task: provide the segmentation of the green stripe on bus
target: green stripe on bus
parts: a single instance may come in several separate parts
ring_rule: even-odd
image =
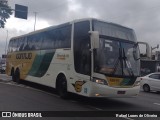
[[[29,72],[29,75],[36,77],[40,77],[44,76],[44,75],[47,71],[48,69],[55,52],[51,51],[43,50],[45,51],[41,51],[41,53],[37,54],[34,61],[32,65],[32,67]]]

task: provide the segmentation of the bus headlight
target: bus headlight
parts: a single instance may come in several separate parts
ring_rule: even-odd
[[[107,81],[102,79],[93,78],[91,81],[94,82],[99,83],[97,84],[108,85]]]

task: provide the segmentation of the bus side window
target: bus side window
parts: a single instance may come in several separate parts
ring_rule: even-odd
[[[17,40],[17,44],[16,51],[20,51],[20,47],[23,41],[22,42],[22,38],[18,38]]]
[[[42,34],[38,36],[37,34],[35,37],[35,46],[36,50],[37,50],[41,49],[42,43],[43,38],[44,40],[44,35]]]
[[[54,47],[53,44],[53,40],[52,35],[50,31],[47,31],[43,33],[43,37],[44,35],[42,42],[42,47],[40,48],[45,49],[50,49]]]
[[[71,25],[67,26],[66,26],[59,28],[48,31],[45,33],[45,40],[43,40],[42,48],[46,48],[51,49],[51,48],[55,49],[60,48],[70,48],[71,46]]]
[[[29,50],[35,50],[35,40],[33,36],[30,36],[26,39],[28,39]]]
[[[56,30],[55,32],[55,36],[54,45],[55,43],[54,47],[55,45],[55,49],[60,48],[62,48],[62,36],[61,29],[63,28],[60,28]]]
[[[63,43],[62,47],[65,48],[70,48],[71,46],[71,25],[69,26],[67,26],[63,28],[61,32],[62,36],[62,45]]]
[[[24,45],[23,49],[24,51],[29,50],[29,46],[28,41],[26,36],[24,39]]]
[[[16,39],[14,41],[13,39],[12,48],[13,52],[15,52],[17,48],[17,43],[18,43]]]
[[[13,40],[10,40],[8,48],[8,52],[13,52],[12,48]]]
[[[24,46],[24,43],[23,38],[21,38],[21,42],[19,47],[19,51],[22,51]]]

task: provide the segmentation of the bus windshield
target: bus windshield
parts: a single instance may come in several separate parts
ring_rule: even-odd
[[[121,26],[116,24],[104,22],[96,20],[94,20],[93,23],[93,29],[94,31],[98,31],[100,35],[100,46],[99,48],[94,50],[94,72],[106,74],[110,75],[125,76],[139,76],[140,74],[139,70],[140,66],[140,61],[138,60],[139,56],[139,52],[137,47],[139,47],[134,43],[136,43],[136,39],[134,31],[132,29]]]
[[[119,40],[115,40],[104,38],[100,38],[100,48],[94,50],[94,71],[98,73],[114,75],[121,76],[139,76],[139,63],[137,59],[139,57],[139,53],[137,47],[134,43],[130,42],[121,41]]]

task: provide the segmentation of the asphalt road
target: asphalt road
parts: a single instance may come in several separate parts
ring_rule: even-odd
[[[9,76],[8,78],[4,75],[0,75],[0,111],[70,111],[74,113],[75,111],[79,112],[83,114],[84,111],[92,111],[96,114],[95,110],[96,111],[98,112],[102,111],[160,111],[160,94],[155,92],[150,93],[146,93],[142,91],[140,93],[138,97],[134,98],[88,98],[71,94],[69,99],[65,100],[61,99],[56,93],[55,90],[47,87],[36,85],[38,84],[31,84],[27,82],[25,82],[21,84],[17,84],[11,81]],[[121,118],[99,117],[82,117],[84,118],[78,117],[54,117],[54,119],[63,120],[61,119],[76,120],[82,120],[80,119],[86,120],[90,119],[95,120],[103,120],[110,119],[127,120],[125,119],[134,120],[145,119],[149,120],[153,119],[157,120],[160,119],[160,118],[135,118],[129,117],[125,118]],[[48,118],[46,119],[50,119],[52,118]]]

